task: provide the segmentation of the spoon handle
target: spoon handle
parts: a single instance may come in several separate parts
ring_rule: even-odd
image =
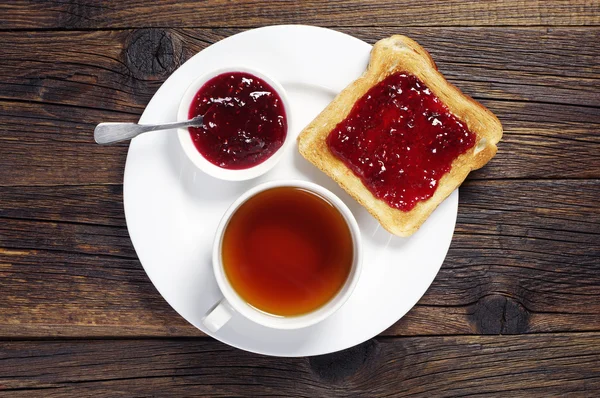
[[[176,122],[152,125],[147,125],[132,123],[101,123],[97,125],[94,131],[94,138],[97,144],[105,145],[131,139],[141,134],[146,132],[171,129],[187,127],[198,127],[203,125],[203,116],[198,116],[190,120],[181,122]]]

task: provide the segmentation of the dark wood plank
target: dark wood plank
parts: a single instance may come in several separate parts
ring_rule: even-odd
[[[133,396],[244,396],[345,397],[349,396],[394,397],[526,396],[531,397],[566,396],[593,397],[600,389],[600,333],[565,335],[497,336],[491,337],[469,336],[448,337],[379,339],[336,354],[310,358],[272,358],[240,351],[211,340],[173,340],[14,342],[0,342],[0,396],[27,397],[34,395],[58,397],[92,395],[98,397]]]
[[[8,171],[0,174],[0,185],[111,184],[121,183],[127,144],[110,147],[100,147],[93,144],[92,129],[98,121],[135,121],[156,89],[184,60],[210,43],[235,32],[227,29],[165,30],[134,31],[0,33],[3,40],[10,43],[0,68],[0,132],[0,166]],[[499,116],[506,130],[498,156],[482,170],[474,174],[475,178],[600,178],[599,137],[600,115],[600,96],[595,84],[599,80],[600,50],[596,44],[600,28],[559,30],[494,28],[466,29],[426,29],[412,28],[405,32],[420,40],[432,53],[443,72],[466,92],[478,98]],[[392,29],[357,29],[347,31],[371,42],[396,31]],[[559,152],[561,161],[556,161]]]
[[[182,35],[158,29],[133,31],[47,32],[4,32],[0,34],[2,42],[12,44],[3,49],[3,62],[0,70],[2,98],[23,101],[32,101],[39,105],[54,103],[104,111],[110,116],[117,111],[118,116],[134,118],[139,115],[150,98],[168,76],[190,56],[208,45],[202,39],[212,42],[222,38],[223,34],[215,36],[205,29],[207,35],[183,49]]]
[[[403,319],[387,331],[386,335],[503,334],[570,331],[600,331],[600,247],[597,242],[600,231],[600,180],[546,180],[542,181],[498,180],[487,181],[469,180],[461,189],[457,228],[447,259],[432,286],[416,307]],[[121,188],[108,185],[89,186],[3,187],[0,211],[0,274],[4,293],[0,300],[0,337],[83,336],[155,336],[159,335],[186,336],[200,334],[176,315],[155,291],[136,258],[126,230],[121,202]]]
[[[199,336],[204,335],[177,315],[154,288],[137,260],[104,255],[85,255],[59,250],[27,249],[16,250],[0,248],[0,277],[2,281],[0,336],[8,337],[89,336],[101,337],[112,336]],[[101,252],[93,243],[87,248],[91,251]],[[56,238],[67,241],[65,231]],[[125,242],[129,245],[127,237],[122,237]],[[97,236],[91,236],[98,240],[103,240]]]
[[[75,29],[160,26],[189,27],[256,26],[287,23],[312,24],[326,26],[466,26],[493,25],[600,25],[600,4],[595,0],[528,2],[517,2],[502,0],[486,2],[454,0],[432,4],[425,0],[361,2],[357,0],[347,1],[245,1],[233,3],[225,0],[205,2],[165,0],[151,4],[144,1],[111,2],[81,1],[73,2],[51,1],[10,1],[0,6],[4,17],[0,24],[0,29],[62,28]]]
[[[3,61],[0,65],[0,78],[1,98],[73,105],[138,114],[163,81],[188,58],[208,45],[242,30],[238,29],[158,29],[70,32],[0,32],[0,41],[12,44],[3,50]],[[340,30],[371,43],[393,34],[405,34],[415,38],[430,51],[442,72],[467,93],[477,98],[546,102],[600,107],[600,97],[594,88],[600,78],[600,50],[596,44],[600,36],[600,27],[588,28],[344,28]]]
[[[2,187],[1,196],[0,217],[27,220],[81,224],[87,224],[110,227],[125,227],[125,219],[123,205],[123,185],[67,185],[55,186],[51,185],[34,187],[14,186]]]

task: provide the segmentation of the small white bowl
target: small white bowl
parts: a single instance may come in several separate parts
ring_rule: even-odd
[[[278,162],[291,141],[289,132],[291,123],[290,112],[291,108],[285,91],[281,84],[260,71],[245,67],[232,67],[230,68],[223,68],[214,70],[201,76],[192,82],[181,99],[178,111],[177,120],[182,121],[188,120],[189,109],[195,96],[202,86],[212,78],[224,73],[233,72],[242,72],[251,74],[261,79],[271,86],[277,93],[282,101],[286,118],[287,126],[285,139],[281,147],[267,159],[258,165],[245,169],[235,170],[222,168],[210,162],[198,151],[193,142],[188,129],[184,128],[178,129],[178,133],[179,141],[185,153],[192,162],[201,170],[207,174],[219,179],[233,181],[240,181],[252,179],[264,174],[274,167]]]

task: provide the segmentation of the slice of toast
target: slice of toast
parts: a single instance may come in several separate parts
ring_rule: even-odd
[[[430,55],[416,42],[406,36],[396,35],[377,42],[372,49],[369,65],[363,75],[343,90],[298,136],[299,151],[304,157],[333,179],[376,218],[385,229],[398,236],[410,236],[418,229],[439,204],[455,190],[464,180],[470,171],[484,166],[495,154],[497,150],[496,146],[502,135],[502,126],[494,114],[451,84],[439,73],[435,64]],[[427,199],[419,202],[410,211],[403,211],[392,207],[372,194],[359,177],[329,150],[326,140],[331,131],[348,116],[356,102],[369,90],[387,77],[398,72],[402,72],[414,75],[429,88],[458,120],[465,124],[472,133],[476,135],[476,140],[473,146],[453,161],[449,172],[442,176],[433,195]]]

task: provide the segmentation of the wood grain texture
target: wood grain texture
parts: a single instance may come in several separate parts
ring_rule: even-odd
[[[556,1],[422,1],[226,1],[167,0],[150,4],[146,1],[20,0],[0,3],[0,301],[0,397],[61,396],[284,396],[317,397],[356,396],[383,397],[540,396],[593,397],[600,391],[600,94],[600,2],[596,0]],[[160,85],[186,60],[212,43],[251,27],[282,23],[301,23],[332,27],[371,43],[393,34],[405,34],[417,40],[430,52],[447,79],[497,113],[506,130],[497,155],[486,167],[473,173],[461,189],[457,227],[448,256],[430,289],[410,312],[378,338],[339,353],[317,357],[290,359],[265,357],[243,352],[209,339],[175,313],[153,287],[140,264],[128,236],[122,206],[122,180],[128,144],[103,147],[93,144],[92,129],[99,121],[136,121]]]
[[[0,32],[0,41],[12,44],[3,50],[4,58],[0,68],[1,98],[71,105],[138,114],[165,79],[187,59],[210,44],[244,29],[168,29],[159,28],[133,30],[57,32]],[[371,43],[393,34],[405,34],[418,40],[432,55],[442,72],[468,94],[476,98],[557,103],[600,107],[600,97],[594,87],[600,78],[600,49],[595,45],[600,37],[600,27],[578,28],[340,28],[337,29]]]
[[[345,397],[349,396],[396,397],[524,396],[531,397],[567,396],[590,397],[600,388],[600,335],[596,333],[587,334],[483,337],[479,336],[379,339],[339,353],[321,357],[305,358],[273,358],[247,353],[208,340],[61,341],[40,343],[32,342],[0,342],[0,397],[22,397],[38,396],[53,397],[80,396],[110,397],[121,396],[236,396]]]
[[[21,0],[4,3],[0,8],[5,17],[0,24],[0,29],[62,28],[73,29],[83,29],[163,26],[184,27],[260,26],[276,23],[309,24],[327,26],[466,26],[493,25],[600,25],[600,4],[595,0],[512,1],[496,0],[483,2],[454,0],[435,3],[435,7],[427,0],[380,1],[337,0],[331,1],[281,1],[249,0],[232,2],[225,0],[207,2],[166,0],[151,4],[145,1],[55,1],[29,1]]]
[[[600,231],[600,180],[469,180],[461,189],[458,221],[455,235],[444,265],[427,293],[407,316],[386,331],[387,335],[511,334],[545,332],[600,331],[600,247],[597,242]],[[110,185],[73,186],[3,187],[0,211],[0,274],[4,294],[0,298],[0,337],[87,336],[193,336],[201,334],[183,321],[161,298],[150,283],[137,259],[126,230],[121,201],[122,187]]]
[[[93,144],[92,129],[100,121],[135,121],[153,94],[167,77],[189,57],[209,44],[238,31],[234,29],[144,29],[119,31],[0,33],[0,41],[12,43],[4,52],[0,70],[0,167],[8,171],[0,174],[0,186],[75,184],[121,184],[127,144],[102,148]],[[344,31],[371,42],[393,33],[404,33],[416,38],[431,52],[443,73],[467,93],[478,99],[498,115],[506,130],[497,155],[488,166],[473,174],[473,178],[600,178],[599,142],[600,95],[596,87],[600,77],[600,50],[597,45],[600,28],[547,29],[543,28],[447,28],[433,29],[409,28],[400,32],[394,28],[352,28]]]

